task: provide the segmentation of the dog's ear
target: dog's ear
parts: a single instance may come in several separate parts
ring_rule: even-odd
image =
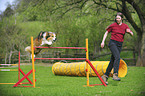
[[[47,40],[50,36],[49,32],[47,32],[46,39]]]
[[[41,40],[43,37],[44,32],[42,31],[41,30],[38,36],[38,40]]]

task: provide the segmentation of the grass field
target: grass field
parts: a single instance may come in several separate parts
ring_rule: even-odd
[[[12,86],[14,85],[0,85],[0,96],[145,96],[145,67],[128,67],[128,73],[126,77],[122,78],[121,77],[121,81],[113,81],[111,76],[108,81],[109,85],[106,87],[102,86],[104,85],[92,87],[83,87],[83,85],[86,85],[86,77],[82,77],[64,76],[56,76],[52,73],[51,69],[52,67],[46,64],[47,65],[41,64],[37,64],[35,65],[36,69],[36,88],[30,88],[18,87],[14,88]],[[0,83],[13,83],[17,82],[18,78],[18,73],[16,72],[0,72]],[[90,84],[99,84],[101,83],[97,77],[90,77]],[[31,65],[22,65],[21,67],[24,72],[26,73],[31,69]],[[32,81],[32,75],[31,75],[29,77]],[[24,82],[27,81],[26,79]]]

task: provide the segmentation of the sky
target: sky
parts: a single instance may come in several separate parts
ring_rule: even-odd
[[[14,0],[0,0],[0,11],[3,11],[1,12],[5,11],[6,8],[7,6],[8,1],[11,5]]]

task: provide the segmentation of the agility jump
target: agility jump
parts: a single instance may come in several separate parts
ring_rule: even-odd
[[[0,71],[19,71],[16,69],[0,69]],[[19,64],[0,64],[0,65],[7,66],[14,65],[12,66],[17,66]],[[1,68],[7,68],[5,67],[0,67]]]
[[[33,75],[33,82],[30,83],[34,85],[30,87],[34,87],[35,89],[35,70],[34,61],[37,60],[43,60],[41,59],[46,60],[85,60],[86,62],[86,70],[87,84],[86,86],[91,86],[102,85],[107,86],[101,77],[96,70],[92,64],[89,59],[88,50],[88,39],[86,39],[86,47],[37,47],[33,46],[33,37],[31,37],[31,44],[32,58],[32,70],[31,70],[25,75],[24,76],[24,77],[19,80],[13,87],[18,87],[19,84],[32,73]],[[82,49],[86,51],[86,58],[34,58],[34,52],[35,48],[45,48],[60,49]],[[90,85],[89,82],[89,64],[90,66],[98,77],[102,83],[103,84],[94,84]],[[29,87],[31,86],[26,86]],[[23,87],[22,85],[21,87]]]
[[[18,71],[18,69],[0,69],[0,71]],[[7,65],[5,66],[10,65],[17,66],[19,64],[0,64],[1,65]],[[1,84],[16,84],[14,83],[0,83]],[[4,67],[0,67],[1,68],[6,68]]]
[[[0,64],[1,65],[18,65],[18,69],[1,69],[1,71],[18,71],[18,82],[20,79],[20,73],[22,73],[25,77],[25,74],[20,67],[20,51],[19,51],[18,55],[19,53],[18,61],[19,59],[18,63],[19,62],[18,64]],[[17,85],[26,84],[33,84],[29,78],[27,76],[26,79],[30,82],[20,83]],[[1,84],[17,84],[15,83],[0,83]]]
[[[13,85],[13,87],[31,87],[35,87],[34,84],[35,86],[35,82],[36,82],[34,75],[35,77],[35,71],[33,63],[34,65],[34,59],[32,59],[32,69],[26,74],[21,70],[20,65],[20,51],[19,53],[19,64],[18,71],[19,69],[18,73],[19,71],[18,76],[18,82]],[[33,80],[34,78],[33,82],[27,77],[32,73],[33,75]],[[25,79],[26,79],[30,82],[22,83],[20,83]],[[22,86],[22,84],[30,84],[34,86],[32,86]],[[32,47],[31,45],[32,50],[33,50],[33,39],[31,40],[32,42],[31,41],[32,45],[31,43]],[[20,80],[20,73],[24,74],[23,75],[23,76]],[[33,54],[34,51],[32,51],[32,53],[33,55],[34,53]],[[31,57],[34,58],[34,55]]]

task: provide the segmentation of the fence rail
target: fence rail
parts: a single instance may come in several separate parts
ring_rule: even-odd
[[[63,51],[58,51],[60,50],[53,52],[49,52],[41,53],[36,57],[41,58],[76,58],[80,57],[81,58],[85,58],[86,54],[85,56],[85,53],[78,53],[66,54],[65,55]],[[127,52],[129,51],[133,53],[132,58],[123,58],[125,57],[121,58],[126,61],[128,65],[133,65],[134,67],[136,63],[137,51],[136,53],[135,49],[122,49],[122,52]],[[104,56],[111,55],[111,52],[110,52],[103,54],[99,55],[91,53],[89,53],[89,56],[90,60],[96,60],[100,58],[103,58]],[[31,61],[30,55],[29,55],[23,54],[25,55],[21,55],[21,62],[28,63],[32,62]],[[58,61],[60,59],[53,60],[49,59],[51,60],[38,60],[44,63],[53,63]],[[18,60],[17,58],[12,58],[13,61],[11,62],[16,62],[17,64]],[[82,47],[78,47],[78,49],[80,48],[82,49],[86,49]],[[108,59],[110,60],[110,56]]]

